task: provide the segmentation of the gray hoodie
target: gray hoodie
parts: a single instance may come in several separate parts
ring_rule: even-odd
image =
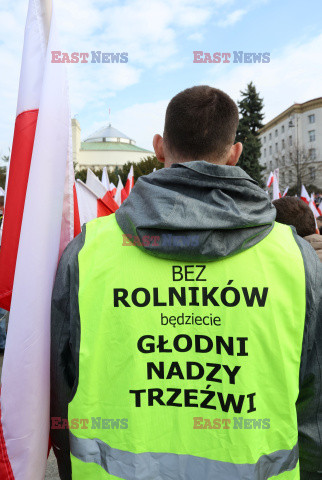
[[[261,241],[273,229],[276,212],[266,193],[239,167],[214,165],[203,161],[194,161],[174,165],[139,178],[130,195],[116,213],[117,223],[126,235],[139,238],[146,253],[164,258],[194,261],[206,261],[237,254]],[[306,279],[306,314],[300,372],[300,392],[297,404],[298,415],[301,479],[315,480],[322,477],[322,460],[322,266],[311,246],[297,235],[294,229],[293,234],[303,256]],[[51,417],[68,418],[68,404],[77,389],[78,377],[78,361],[80,325],[78,302],[78,254],[84,244],[86,229],[84,224],[81,234],[69,244],[62,257],[57,272],[52,301],[51,396]],[[51,437],[62,480],[71,479],[68,430],[51,429]],[[146,235],[157,237],[159,242],[145,244],[144,239]]]

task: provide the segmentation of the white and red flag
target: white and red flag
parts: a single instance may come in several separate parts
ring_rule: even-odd
[[[114,199],[118,206],[120,206],[122,202],[122,193],[121,193],[124,188],[124,187],[121,180],[120,176],[118,176],[118,184],[116,189],[116,193],[115,194]]]
[[[81,225],[101,216],[105,216],[109,215],[117,210],[118,206],[110,194],[110,192],[107,192],[100,198],[96,191],[78,179],[76,182],[76,187],[79,211]]]
[[[270,172],[270,174],[268,178],[267,184],[267,188],[268,188],[273,184],[274,176],[273,172]]]
[[[287,195],[289,188],[289,187],[288,185],[285,189],[283,194],[282,197],[285,197]]]
[[[102,175],[101,182],[108,191],[110,188],[109,176],[108,175],[107,169],[105,166],[103,169]]]
[[[20,77],[17,112],[10,164],[0,258],[0,305],[8,311],[10,307],[10,319],[4,359],[1,384],[0,463],[0,480],[44,480],[48,448],[50,414],[49,410],[50,388],[50,314],[52,289],[60,252],[79,230],[75,198],[71,143],[71,132],[67,78],[64,64],[51,63],[51,52],[58,49],[52,0],[29,0]]]
[[[78,179],[76,182],[76,188],[80,220],[81,225],[90,221],[97,218],[97,202],[99,197],[97,195],[89,186]]]
[[[115,197],[116,191],[117,189],[113,182],[111,182],[109,188],[109,192],[113,199]]]
[[[132,165],[129,172],[125,186],[122,191],[121,194],[121,199],[122,203],[127,198],[131,191],[134,185],[134,176],[133,165]]]
[[[322,215],[322,212],[320,206],[319,208],[315,202],[314,193],[312,193],[310,198],[311,198],[312,203],[313,201],[314,208],[317,214],[317,217]]]
[[[279,188],[279,169],[275,169],[274,171],[273,178],[273,200],[277,200],[277,199],[281,198],[281,194]]]
[[[316,219],[320,216],[320,212],[317,208],[315,203],[311,197],[309,204],[309,207],[313,213],[314,217],[315,223],[316,232],[314,233],[320,234]]]
[[[320,215],[320,213],[317,207],[316,206],[315,202],[311,199],[309,203],[309,206],[314,215],[315,218],[318,218]]]
[[[301,190],[300,198],[306,203],[309,205],[311,199],[304,185],[302,185]]]
[[[96,194],[98,198],[102,197],[106,194],[107,190],[107,189],[95,174],[92,170],[88,168],[87,171],[86,185]]]

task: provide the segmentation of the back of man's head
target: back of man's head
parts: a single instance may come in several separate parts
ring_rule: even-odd
[[[182,161],[187,160],[206,160],[220,163],[233,144],[235,139],[239,118],[237,105],[227,94],[220,90],[209,86],[196,86],[185,90],[174,96],[167,107],[163,139],[164,147],[174,159]]]
[[[283,198],[276,200],[272,202],[276,209],[277,213],[276,217],[276,221],[283,224],[290,225],[294,226],[299,236],[304,237],[315,233],[316,227],[313,213],[307,204],[302,200],[296,197],[283,197]]]

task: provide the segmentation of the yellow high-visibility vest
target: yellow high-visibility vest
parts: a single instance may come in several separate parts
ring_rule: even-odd
[[[85,243],[79,254],[79,302],[80,324],[79,374],[77,390],[68,408],[72,471],[72,480],[105,479],[150,480],[264,480],[272,477],[287,480],[299,480],[298,437],[296,405],[299,389],[299,373],[305,314],[305,276],[303,260],[290,228],[276,223],[272,231],[258,244],[234,256],[204,263],[186,262],[157,258],[126,242],[114,215],[97,219],[87,224]]]

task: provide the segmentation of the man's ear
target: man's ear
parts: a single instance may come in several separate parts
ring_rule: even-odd
[[[164,150],[163,139],[159,134],[155,134],[153,140],[153,146],[157,159],[162,163],[166,162],[165,161],[164,154]]]
[[[238,142],[239,143],[234,144],[230,149],[228,157],[227,165],[235,166],[237,163],[240,157],[243,150],[243,146],[242,143]]]

